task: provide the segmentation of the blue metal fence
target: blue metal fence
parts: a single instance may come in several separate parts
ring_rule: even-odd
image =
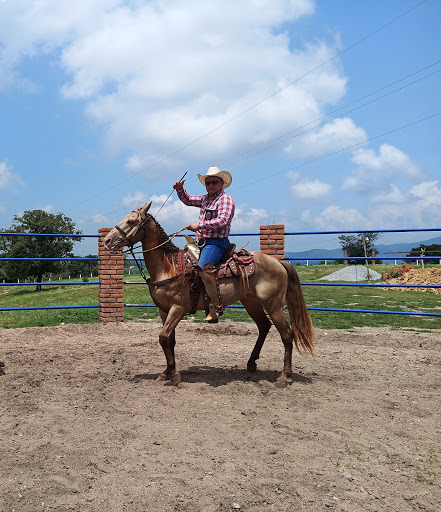
[[[98,303],[97,305],[78,305],[56,306],[17,307],[4,308],[0,308],[0,311],[14,311],[37,310],[81,309],[96,309],[100,307]],[[51,286],[55,285],[59,286],[80,285],[100,285],[99,281],[76,282],[47,281],[39,283],[41,282],[8,283],[6,282],[0,283],[0,286],[34,286],[38,285],[45,286]],[[0,233],[0,236],[36,237],[74,238],[99,238],[100,235],[85,235],[57,234],[35,233]],[[0,261],[73,261],[77,262],[92,261],[100,261],[100,258],[27,258],[14,258],[2,257]]]
[[[342,283],[332,283],[302,282],[301,286],[327,286],[375,287],[384,288],[388,287],[415,288],[441,288],[441,285],[400,284]],[[329,308],[307,307],[312,311],[324,311],[358,313],[389,314],[419,316],[429,316],[440,317],[441,313],[389,311],[385,310],[372,310]],[[70,306],[50,306],[7,308],[0,308],[0,311],[39,310],[72,309],[80,309],[99,308],[101,305],[74,305]],[[0,286],[29,286],[39,284],[43,286],[56,285],[60,286],[77,285],[99,285],[101,281],[87,282],[58,282],[48,281],[40,283],[0,283]],[[84,261],[99,261],[99,258],[0,258],[0,261],[73,261],[79,262]],[[85,238],[90,237],[99,238],[100,235],[80,235],[21,233],[0,233],[0,236],[39,236]],[[286,232],[284,236],[291,236],[333,234],[358,234],[364,231],[326,231],[304,232]],[[371,232],[382,233],[428,232],[441,232],[441,228],[428,228],[425,229],[370,230]],[[397,258],[377,256],[375,257],[351,257],[331,258],[336,261],[351,260],[369,261],[388,260],[395,260]],[[260,233],[231,233],[230,237],[239,237],[260,236]],[[155,304],[125,304],[124,307],[150,307],[157,308]],[[419,256],[417,260],[434,260],[433,256]],[[229,309],[242,309],[242,305],[230,305]],[[290,261],[304,261],[304,258],[285,258]],[[415,260],[415,257],[400,257],[400,260]],[[323,261],[323,258],[308,258],[312,261]],[[128,281],[124,284],[139,284],[141,283]]]

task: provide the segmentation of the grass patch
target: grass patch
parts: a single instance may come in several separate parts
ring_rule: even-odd
[[[416,475],[416,481],[420,483],[424,483],[433,486],[434,484],[434,483],[433,479],[425,477],[425,476],[418,472]]]

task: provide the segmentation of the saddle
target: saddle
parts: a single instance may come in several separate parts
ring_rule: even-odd
[[[235,251],[236,245],[231,243],[229,248],[218,263],[217,262],[216,268],[218,271],[218,279],[235,276],[248,278],[253,275],[255,271],[255,266],[253,257],[249,252],[244,249],[240,249],[239,251]],[[184,250],[183,260],[185,261],[185,274],[188,274],[198,266],[198,261],[193,252],[189,250]]]
[[[236,244],[231,244],[220,260],[216,267],[218,270],[218,278],[222,278],[235,276],[244,277],[250,277],[255,271],[254,263],[252,255],[244,249],[236,250]],[[184,234],[187,243],[185,247],[184,252],[190,260],[192,266],[196,266],[199,259],[200,252],[200,248],[197,244],[194,238]]]
[[[165,312],[169,311],[155,299],[155,293],[158,288],[180,280],[182,288],[181,294],[186,284],[190,283],[191,310],[191,314],[196,312],[200,294],[203,291],[206,304],[206,310],[208,311],[209,300],[203,283],[199,276],[200,267],[198,266],[199,252],[192,251],[186,246],[185,250],[179,249],[177,256],[177,262],[179,270],[178,274],[170,278],[159,281],[145,280],[149,287],[152,299],[156,306]],[[254,274],[255,268],[253,257],[245,248],[235,252],[235,244],[230,244],[229,248],[216,266],[217,273],[216,280],[229,277],[237,277],[241,279],[241,286],[245,287],[248,283],[248,278]]]
[[[216,266],[217,272],[217,279],[221,279],[229,277],[237,277],[241,279],[241,285],[245,288],[248,284],[248,278],[254,274],[255,270],[255,265],[253,257],[249,252],[244,249],[240,249],[239,251],[235,251],[236,245],[231,243],[229,248]],[[189,250],[186,245],[186,249],[182,251],[181,258],[183,269],[183,283],[190,281],[190,294],[192,302],[192,309],[191,313],[195,312],[200,293],[204,289],[204,296],[206,303],[208,297],[198,272],[198,255],[193,250]]]

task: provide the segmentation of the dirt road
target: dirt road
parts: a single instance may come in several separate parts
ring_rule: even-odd
[[[176,355],[183,382],[176,388],[154,382],[157,375],[164,367],[164,358],[157,341],[160,325],[154,321],[147,323],[68,325],[60,327],[1,330],[0,359],[6,365],[0,379],[0,508],[1,512],[72,511],[186,511],[190,512],[257,511],[439,511],[441,506],[440,334],[366,328],[349,331],[317,331],[315,358],[295,354],[293,384],[283,390],[273,385],[282,368],[283,348],[276,332],[271,330],[254,375],[244,370],[257,334],[253,324],[222,322],[219,327],[184,321],[178,326]]]

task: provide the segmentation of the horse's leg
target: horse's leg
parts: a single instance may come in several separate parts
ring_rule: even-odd
[[[281,337],[285,350],[283,371],[276,381],[276,387],[286,387],[287,384],[292,382],[291,375],[292,377],[292,357],[294,333],[287,320],[286,319],[284,310],[280,305],[276,307],[269,305],[265,305],[265,308],[268,312],[268,314],[276,327]]]
[[[257,366],[256,362],[259,358],[261,350],[267,335],[271,327],[271,323],[267,317],[261,304],[254,295],[248,295],[241,300],[244,307],[257,326],[259,332],[258,337],[247,364],[247,371],[254,372],[257,370]]]
[[[169,343],[169,347],[171,351],[173,359],[175,356],[174,351],[176,342],[175,333],[175,329],[174,329],[170,336]],[[157,379],[155,379],[159,382],[169,380],[169,378],[167,374],[167,369],[163,371],[165,372],[160,373]],[[162,311],[164,310],[159,310],[160,317],[163,325],[163,327],[167,318],[168,312]]]
[[[181,379],[180,374],[176,369],[174,352],[175,344],[175,328],[184,316],[185,314],[185,309],[181,306],[175,305],[171,307],[168,313],[161,313],[161,317],[163,320],[163,327],[160,332],[159,337],[159,342],[164,352],[167,364],[166,370],[159,375],[159,380],[168,379],[170,380],[172,385],[178,385]]]

